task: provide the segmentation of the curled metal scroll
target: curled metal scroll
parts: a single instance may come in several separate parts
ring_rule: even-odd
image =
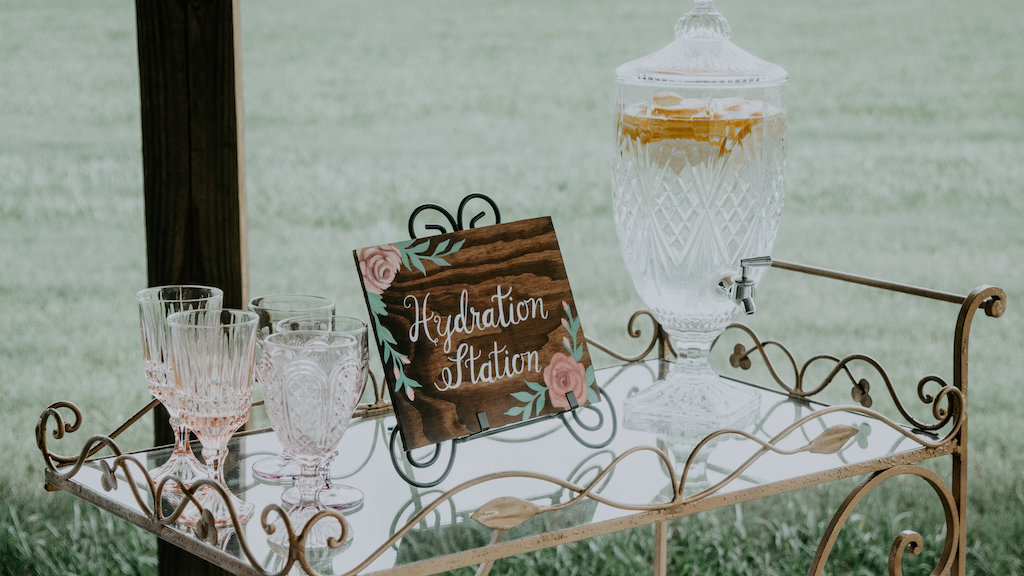
[[[568,412],[573,422],[570,422],[564,411],[557,415],[567,430],[577,442],[591,449],[599,449],[604,448],[610,444],[617,434],[617,419],[614,404],[601,388],[595,384],[599,394],[603,397],[603,401],[595,404],[589,404],[572,410]],[[592,442],[583,437],[582,433],[595,433],[606,429],[608,437]],[[583,412],[596,415],[596,423],[586,423],[579,415]],[[606,407],[609,414],[607,419],[611,424],[610,429],[605,424],[606,418],[602,407]]]
[[[934,576],[948,573],[954,560],[960,535],[959,511],[954,497],[943,481],[935,472],[917,465],[903,465],[876,472],[861,483],[846,498],[832,519],[817,549],[809,571],[810,576],[820,576],[823,572],[825,564],[840,532],[856,507],[870,491],[893,476],[914,475],[923,479],[932,487],[942,504],[945,517],[946,533],[944,548],[938,564],[932,574]],[[888,565],[888,573],[892,576],[902,576],[902,560],[905,552],[920,554],[923,540],[919,533],[911,531],[903,531],[896,537],[890,550]]]
[[[486,203],[491,210],[496,224],[501,222],[500,210],[495,202],[488,196],[478,193],[473,193],[464,197],[460,203],[455,216],[441,205],[430,203],[420,205],[411,213],[408,223],[408,231],[411,239],[417,239],[415,223],[418,217],[423,213],[428,211],[435,212],[443,217],[446,224],[431,223],[423,225],[425,229],[441,234],[475,228],[480,221],[487,215],[486,211],[478,211],[467,223],[464,219],[467,206],[474,200],[481,200]]]
[[[845,375],[851,386],[851,398],[865,408],[871,408],[875,400],[871,395],[871,387],[868,378],[858,378],[851,369],[851,364],[863,364],[872,369],[881,380],[900,415],[918,430],[933,432],[941,429],[951,422],[962,418],[962,404],[953,394],[957,387],[947,384],[940,376],[930,375],[919,380],[916,389],[918,401],[930,406],[934,422],[928,423],[916,418],[908,411],[885,369],[878,361],[868,355],[854,354],[840,358],[830,355],[815,355],[799,366],[792,353],[777,341],[762,341],[752,329],[740,324],[731,324],[727,329],[738,330],[750,336],[754,346],[747,347],[740,343],[736,344],[729,358],[730,366],[744,370],[750,369],[752,365],[751,357],[755,352],[759,355],[774,381],[791,397],[805,399],[815,396],[837,380],[838,376]],[[807,375],[810,367],[823,363],[834,364],[827,375],[813,387],[807,387]],[[783,378],[768,352],[769,347],[781,350],[792,376],[791,383]],[[939,388],[933,395],[926,390],[929,385],[935,385]]]
[[[645,318],[651,323],[651,334],[645,348],[637,354],[633,355],[624,354],[588,337],[586,340],[589,346],[592,346],[618,360],[631,363],[643,360],[655,349],[659,349],[659,357],[665,358],[674,354],[667,334],[652,313],[647,310],[638,310],[632,314],[627,324],[627,333],[631,338],[638,339],[644,338],[644,331],[636,326],[638,318]]]
[[[389,451],[392,464],[396,472],[407,483],[418,488],[431,488],[441,483],[449,474],[454,466],[457,444],[455,440],[449,441],[450,449],[446,463],[441,473],[432,480],[420,481],[413,477],[400,465],[400,461],[404,461],[415,468],[423,470],[432,467],[439,459],[442,452],[442,443],[435,443],[432,455],[424,460],[416,459],[410,450],[398,450],[397,439],[400,434],[401,428],[400,423],[392,429],[389,440]]]
[[[85,442],[78,457],[72,458],[56,455],[48,447],[47,433],[53,419],[52,437],[59,440],[79,429],[83,420],[79,408],[70,402],[57,402],[43,410],[35,430],[37,446],[42,453],[47,470],[59,480],[69,480],[77,474],[93,454],[105,448],[112,452],[113,456],[99,460],[100,482],[102,490],[111,491],[119,487],[118,473],[123,474],[135,502],[142,514],[159,526],[180,526],[192,529],[204,543],[216,547],[221,541],[219,533],[234,530],[241,551],[255,571],[264,576],[285,576],[296,563],[309,574],[317,574],[306,558],[306,540],[315,524],[330,517],[340,524],[339,535],[327,541],[328,548],[339,548],[349,538],[350,527],[340,512],[329,510],[318,512],[296,534],[283,508],[275,504],[268,505],[262,512],[262,528],[269,537],[276,529],[268,519],[271,513],[281,518],[286,531],[289,545],[288,559],[279,571],[267,571],[254,556],[248,544],[244,530],[245,520],[240,518],[224,488],[211,479],[199,479],[187,485],[176,477],[163,478],[159,483],[155,483],[144,465],[134,457],[123,453],[109,436],[94,435]],[[212,514],[201,506],[196,495],[200,490],[212,490],[223,500],[229,514],[230,525],[218,527]],[[182,515],[190,506],[195,507],[198,513],[193,521],[182,523]],[[165,498],[175,505],[169,514],[164,513],[162,504]],[[62,414],[63,409],[69,411],[75,416],[72,422],[67,422]]]

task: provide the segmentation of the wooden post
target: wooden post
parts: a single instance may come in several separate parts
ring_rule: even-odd
[[[245,207],[239,8],[237,0],[136,0],[140,85],[145,211],[149,286],[192,282],[223,288],[226,307],[243,308],[247,298],[247,257]],[[161,574],[220,574],[224,572],[196,557],[159,540],[158,553]],[[174,439],[162,406],[156,413],[155,437],[157,444],[168,444]]]

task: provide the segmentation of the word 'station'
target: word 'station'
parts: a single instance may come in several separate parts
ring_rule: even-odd
[[[495,428],[556,413],[599,400],[593,369],[550,217],[529,220],[368,247],[353,251],[374,333],[405,448],[409,450],[481,432],[481,421]]]

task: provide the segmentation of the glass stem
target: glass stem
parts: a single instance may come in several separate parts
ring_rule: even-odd
[[[677,352],[676,364],[679,371],[693,373],[714,373],[709,361],[710,345],[706,346],[702,343],[684,342],[676,340],[673,344]]]
[[[323,489],[331,490],[332,484],[330,474],[331,465],[337,453],[337,450],[327,456],[321,464],[320,463],[319,469],[321,476],[321,485]]]
[[[191,450],[189,446],[189,431],[187,427],[180,418],[171,418],[170,423],[174,431],[174,445],[173,456],[182,456],[191,455]]]
[[[299,507],[317,507],[317,494],[319,490],[321,477],[318,473],[318,465],[303,463],[301,467],[301,474],[297,480],[300,497]]]
[[[203,453],[203,457],[207,464],[209,469],[209,477],[221,486],[227,490],[227,485],[224,477],[223,464],[223,460],[227,453],[227,449],[221,450],[208,450],[204,448]]]

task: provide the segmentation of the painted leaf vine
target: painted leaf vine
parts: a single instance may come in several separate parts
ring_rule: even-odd
[[[441,268],[451,265],[445,258],[458,252],[464,245],[465,239],[452,243],[450,239],[443,239],[431,248],[431,239],[420,240],[415,239],[361,250],[358,255],[360,267],[364,275],[364,284],[367,300],[384,366],[391,366],[394,377],[394,392],[404,392],[411,401],[415,399],[414,389],[422,387],[420,383],[405,374],[405,367],[410,361],[407,355],[397,350],[397,340],[383,322],[389,313],[383,299],[383,291],[389,287],[400,266],[409,271],[417,270],[425,276],[427,272],[425,261]]]
[[[528,389],[514,392],[510,395],[522,405],[510,408],[505,414],[511,416],[519,416],[525,421],[537,416],[544,410],[547,401],[560,409],[569,409],[570,405],[566,395],[566,389],[581,388],[587,392],[584,399],[573,390],[579,405],[597,402],[598,396],[595,386],[596,379],[593,366],[583,367],[582,362],[584,348],[579,317],[573,314],[571,307],[563,300],[562,305],[565,316],[560,320],[567,333],[562,339],[562,344],[568,354],[559,352],[554,354],[549,364],[543,371],[544,384],[523,380]]]

